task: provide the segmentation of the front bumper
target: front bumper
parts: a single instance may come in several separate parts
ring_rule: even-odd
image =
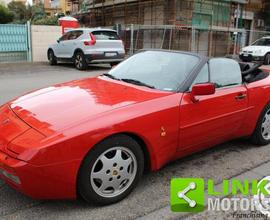
[[[255,56],[251,54],[245,55],[244,54],[240,54],[239,57],[242,61],[246,62],[250,62],[254,61],[259,62],[263,62],[264,60],[264,56]]]
[[[26,184],[28,183],[31,177],[27,177],[27,175],[22,176],[21,173],[22,170],[27,170],[29,169],[29,165],[25,162],[16,159],[11,157],[4,153],[4,152],[0,151],[0,178],[9,185],[19,191],[22,192],[27,195],[33,197],[35,197],[29,189],[30,186]],[[35,179],[33,179],[34,183]]]
[[[76,198],[76,175],[79,164],[79,161],[74,161],[63,163],[56,164],[52,165],[36,166],[12,157],[1,151],[0,152],[0,178],[9,185],[19,191],[26,195],[36,199],[72,199]]]
[[[106,52],[95,54],[85,54],[86,59],[87,63],[105,63],[120,62],[124,60],[125,56],[125,54],[123,53],[113,52],[109,51],[111,52]],[[113,56],[107,56],[108,53],[115,53],[115,55]]]

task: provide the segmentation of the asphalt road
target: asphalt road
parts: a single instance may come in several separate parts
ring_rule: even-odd
[[[176,161],[169,164],[158,172],[145,174],[139,185],[132,193],[129,197],[116,204],[104,207],[98,207],[87,204],[81,201],[41,201],[33,200],[17,192],[6,185],[0,179],[0,219],[70,219],[134,219],[142,217],[149,219],[152,214],[169,205],[169,185],[171,177],[194,177],[213,178],[217,183],[226,178],[227,179],[242,173],[265,162],[269,161],[270,150],[270,146],[258,147],[253,145],[246,140],[237,140],[210,149]],[[32,65],[28,64],[5,64],[0,66],[0,105],[11,99],[32,90],[56,83],[80,78],[89,77],[108,71],[108,68],[91,66],[89,70],[81,72],[76,70],[71,66],[67,65],[52,67],[45,64]],[[190,218],[197,219],[217,219],[210,214],[205,216],[194,215]],[[232,219],[232,216],[228,215],[223,219]]]

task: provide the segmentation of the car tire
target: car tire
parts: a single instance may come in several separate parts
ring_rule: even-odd
[[[239,55],[239,60],[242,62],[244,62],[244,59],[240,56]]]
[[[110,63],[110,66],[113,67],[119,64],[121,62],[114,62]]]
[[[76,68],[76,69],[81,70],[86,70],[88,66],[87,62],[86,61],[85,54],[84,56],[83,52],[79,51],[80,52],[76,52],[74,56],[74,64]]]
[[[270,103],[268,103],[265,107],[261,113],[255,128],[254,132],[251,139],[254,144],[259,145],[265,145],[270,143]]]
[[[92,149],[90,151],[84,159],[79,170],[77,186],[79,196],[88,202],[100,205],[108,205],[120,201],[130,194],[139,181],[143,173],[144,167],[144,154],[139,144],[132,138],[126,135],[118,135],[106,139],[98,144]]]
[[[55,55],[54,54],[53,50],[51,48],[49,51],[48,49],[48,54],[47,54],[50,66],[51,65],[56,65],[57,63],[57,59]]]
[[[264,60],[263,64],[266,65],[270,65],[270,54],[266,54]]]

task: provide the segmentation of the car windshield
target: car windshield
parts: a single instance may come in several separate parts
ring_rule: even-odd
[[[263,39],[260,39],[254,42],[252,45],[257,46],[270,46],[270,39],[265,38],[261,38]]]
[[[144,51],[132,56],[128,59],[121,63],[109,72],[107,76],[115,79],[138,85],[145,86],[155,89],[166,91],[177,91],[181,85],[185,80],[194,67],[199,63],[199,57],[193,55],[181,53],[161,51]]]

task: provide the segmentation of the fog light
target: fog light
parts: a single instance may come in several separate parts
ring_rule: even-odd
[[[7,178],[8,179],[17,184],[21,184],[21,182],[19,178],[19,177],[16,176],[12,174],[0,169],[0,174],[1,174]]]

